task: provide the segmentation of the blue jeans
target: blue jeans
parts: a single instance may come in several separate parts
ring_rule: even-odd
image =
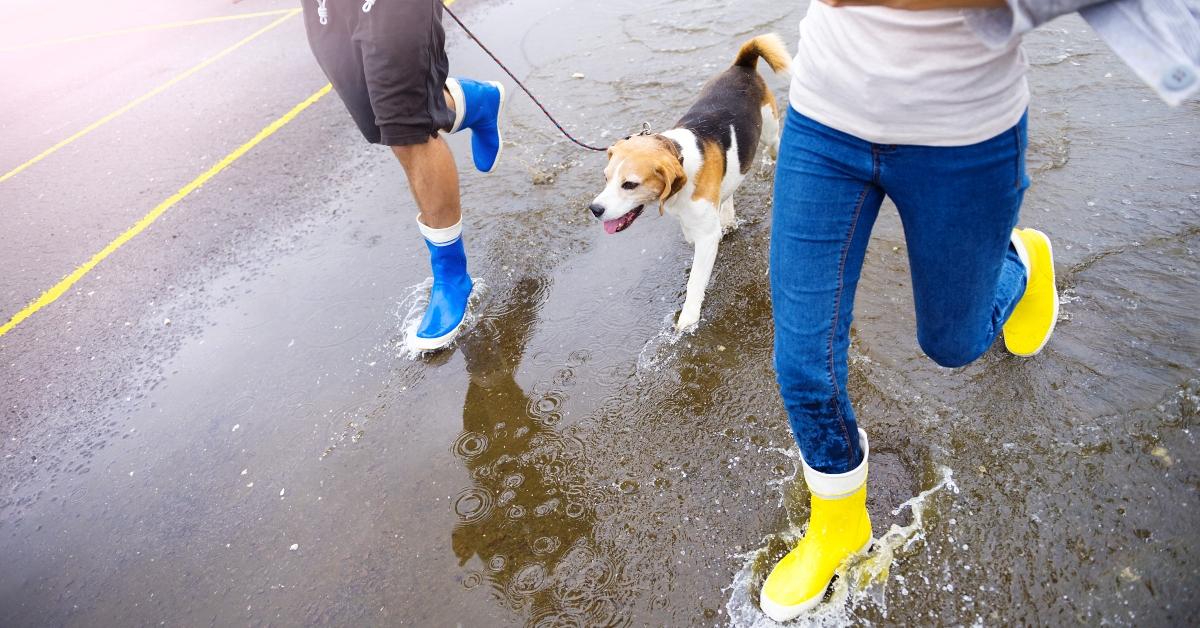
[[[821,124],[789,109],[776,168],[770,265],[775,331],[775,366],[789,421],[807,465],[826,473],[842,473],[857,467],[862,458],[855,417],[847,392],[849,334],[854,297],[871,231],[885,194],[896,204],[904,228],[914,293],[918,340],[923,351],[939,365],[958,368],[975,360],[989,348],[1025,290],[1026,272],[1009,240],[1029,181],[1025,173],[1026,117],[1008,131],[978,144],[954,147],[873,144]]]

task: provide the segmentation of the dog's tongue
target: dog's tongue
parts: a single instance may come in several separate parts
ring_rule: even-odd
[[[603,222],[603,226],[606,232],[611,235],[616,233],[618,229],[621,225],[624,217],[616,219]]]

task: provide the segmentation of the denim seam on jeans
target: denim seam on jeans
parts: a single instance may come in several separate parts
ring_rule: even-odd
[[[1014,184],[1014,189],[1020,189],[1022,183],[1023,163],[1024,154],[1026,147],[1022,142],[1019,125],[1013,127],[1010,131],[1013,135],[1015,143],[1017,147],[1016,156],[1014,162],[1015,169]]]
[[[835,298],[827,354],[830,381],[834,392],[833,402],[837,412],[841,429],[847,443],[848,456],[852,456],[854,450],[842,405],[840,402],[841,392],[837,382],[836,369],[834,361],[834,349],[840,321],[840,311],[845,285],[845,267],[850,248],[857,228],[862,208],[869,193],[871,184],[867,184],[861,192],[843,245],[839,262],[838,279],[838,287]],[[855,462],[851,457],[847,462],[849,467],[853,469]]]

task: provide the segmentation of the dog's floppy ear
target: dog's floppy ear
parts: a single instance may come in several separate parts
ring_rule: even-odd
[[[663,158],[656,167],[656,173],[662,178],[663,188],[659,199],[660,203],[659,208],[661,216],[664,212],[663,205],[667,200],[680,191],[687,181],[687,177],[683,169],[681,160],[673,154],[665,153]]]

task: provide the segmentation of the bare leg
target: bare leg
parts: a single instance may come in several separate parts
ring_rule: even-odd
[[[461,218],[460,194],[457,167],[448,145],[440,136],[434,136],[424,144],[392,147],[394,153],[405,170],[411,190],[420,211],[420,220],[424,225],[436,229],[450,227],[458,223]]]
[[[419,208],[421,222],[430,228],[446,228],[458,223],[461,217],[459,185],[456,165],[449,147],[441,137],[435,137],[422,145],[398,146],[391,148],[404,169],[410,184],[410,188]],[[447,89],[442,91],[448,107],[453,110],[456,103]]]

